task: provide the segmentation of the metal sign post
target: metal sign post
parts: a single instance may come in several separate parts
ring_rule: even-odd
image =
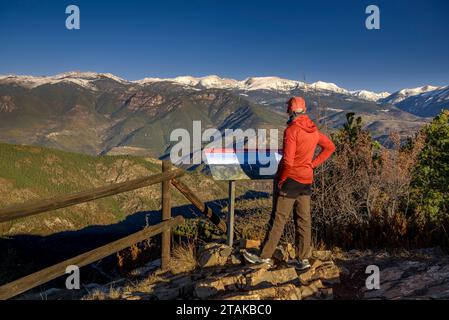
[[[234,230],[234,221],[235,199],[235,183],[234,179],[229,181],[228,203],[228,207],[227,228],[227,243],[229,246],[233,246]]]
[[[235,186],[237,180],[248,180],[273,179],[279,162],[281,157],[281,152],[277,149],[245,149],[223,148],[214,148],[210,149],[205,149],[206,163],[209,167],[214,180],[223,181],[228,181],[229,185],[228,190],[228,205],[227,228],[227,244],[232,247],[234,239],[234,221],[235,199]],[[261,171],[262,168],[266,170]]]

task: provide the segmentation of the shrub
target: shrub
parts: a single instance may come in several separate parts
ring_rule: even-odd
[[[449,219],[449,119],[449,110],[443,110],[432,122],[423,127],[421,132],[425,137],[425,141],[423,149],[419,156],[419,162],[414,172],[412,184],[412,198],[415,209],[417,213],[422,215],[439,225],[447,224]]]
[[[416,137],[414,144],[408,148],[401,147],[400,137],[396,134],[391,134],[390,138],[394,143],[394,147],[390,149],[383,148],[373,139],[368,131],[362,129],[362,121],[360,117],[355,118],[355,114],[351,113],[347,115],[347,123],[331,137],[336,145],[336,151],[333,157],[317,170],[315,178],[313,197],[313,215],[317,241],[324,241],[329,244],[336,244],[349,247],[359,247],[393,245],[407,245],[413,236],[413,215],[408,204],[410,196],[410,187],[413,169],[416,165],[421,146],[421,137]]]

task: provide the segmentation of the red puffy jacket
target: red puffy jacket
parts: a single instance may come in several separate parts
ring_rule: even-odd
[[[283,156],[279,165],[277,174],[280,186],[288,177],[303,184],[311,184],[313,181],[313,169],[317,167],[330,157],[335,150],[335,146],[330,139],[320,132],[311,119],[306,115],[301,115],[292,121],[284,131],[283,146]],[[317,144],[323,149],[314,160],[313,158]]]

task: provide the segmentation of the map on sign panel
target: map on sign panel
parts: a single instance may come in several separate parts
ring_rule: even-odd
[[[268,179],[272,179],[276,173],[278,165],[282,157],[282,153],[281,150],[275,149],[205,149],[204,152],[206,163],[209,167],[212,175],[215,180],[229,181],[232,180],[247,180]]]

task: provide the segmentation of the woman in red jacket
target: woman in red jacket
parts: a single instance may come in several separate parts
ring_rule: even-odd
[[[309,259],[311,248],[311,220],[310,209],[311,187],[313,180],[313,170],[329,158],[331,154],[335,151],[335,147],[331,140],[321,133],[313,122],[305,113],[306,109],[305,100],[301,97],[293,97],[287,103],[287,112],[289,116],[288,127],[284,130],[283,147],[283,157],[279,165],[276,177],[278,189],[275,193],[275,199],[269,226],[269,230],[264,240],[260,256],[244,251],[244,258],[251,263],[267,263],[272,264],[271,258],[281,237],[286,222],[293,210],[295,226],[296,254],[298,259],[297,268],[303,270],[310,267]],[[314,158],[315,150],[318,144],[321,148],[321,152]]]

